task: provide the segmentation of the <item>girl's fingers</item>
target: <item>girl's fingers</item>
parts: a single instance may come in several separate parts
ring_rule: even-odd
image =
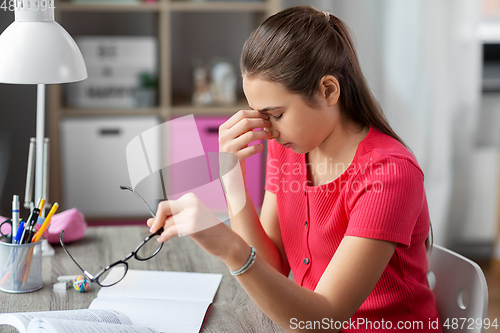
[[[172,204],[174,200],[167,200],[160,202],[156,213],[156,217],[153,221],[151,226],[150,227],[150,232],[153,233],[165,225],[165,221],[166,221],[168,217],[172,215]]]
[[[246,118],[262,118],[268,116],[254,110],[240,110],[219,127],[220,130],[226,130],[233,127],[235,125],[243,119]]]
[[[172,216],[170,216],[165,223],[164,231],[162,232],[158,238],[158,242],[165,242],[174,237],[178,235],[177,228],[177,227],[174,222]]]
[[[253,145],[246,148],[241,149],[238,153],[237,155],[239,160],[243,160],[260,152],[264,150],[263,144],[256,144],[258,145]]]
[[[258,130],[259,128],[263,128],[270,125],[269,121],[262,119],[249,119],[247,118],[238,123],[232,128],[220,133],[219,136],[219,151],[237,154],[238,150],[244,147],[251,142],[260,139],[264,139],[268,138],[266,130]]]
[[[258,140],[271,138],[272,134],[269,131],[261,130],[259,131],[250,131],[229,142],[225,147],[227,151],[232,152],[237,152],[239,155],[239,151],[247,146],[252,142]]]
[[[255,129],[268,127],[271,125],[270,121],[260,117],[258,118],[245,118],[240,121],[232,127],[228,129],[221,132],[223,139],[229,139],[238,137],[247,132],[252,131]]]
[[[151,227],[154,221],[154,218],[150,218],[147,220],[147,224],[150,228]]]

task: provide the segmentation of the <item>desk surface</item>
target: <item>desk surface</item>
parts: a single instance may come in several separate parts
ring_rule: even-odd
[[[190,272],[223,273],[223,278],[213,303],[208,309],[201,332],[284,332],[271,321],[255,304],[244,291],[235,278],[230,275],[226,266],[219,258],[209,255],[200,248],[188,237],[179,237],[166,242],[160,253],[150,260],[143,262],[132,259],[128,261],[130,269],[180,271]],[[96,284],[92,285],[90,290],[85,293],[79,293],[71,287],[65,294],[53,293],[52,287],[59,275],[76,275],[81,273],[59,245],[55,245],[55,256],[43,258],[43,275],[44,287],[39,291],[23,294],[11,294],[0,292],[0,313],[12,312],[61,310],[89,308],[91,301],[95,298],[100,287]],[[148,234],[148,228],[135,226],[128,227],[92,227],[87,229],[84,239],[67,245],[68,249],[82,267],[91,273],[96,273],[102,268],[130,253]]]

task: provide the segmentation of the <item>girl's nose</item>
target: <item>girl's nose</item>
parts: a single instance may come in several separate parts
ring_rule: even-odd
[[[265,128],[264,129],[264,130],[271,133],[271,136],[266,139],[268,140],[273,139],[277,137],[279,137],[279,131],[275,130],[271,129],[273,128],[267,127]]]

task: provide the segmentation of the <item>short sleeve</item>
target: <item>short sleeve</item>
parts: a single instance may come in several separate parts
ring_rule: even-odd
[[[345,235],[385,240],[398,243],[407,247],[410,246],[412,234],[417,220],[422,210],[425,194],[423,173],[416,163],[408,159],[390,156],[379,156],[372,159],[352,180],[349,191],[352,191],[347,203],[350,210],[350,217]]]
[[[276,157],[275,146],[274,140],[267,140],[267,148],[266,167],[265,190],[269,191],[275,194],[279,193],[279,179],[280,175],[278,166],[279,162]]]

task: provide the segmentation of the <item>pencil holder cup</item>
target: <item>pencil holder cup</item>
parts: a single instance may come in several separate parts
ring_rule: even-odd
[[[42,269],[42,256],[41,241],[35,243],[21,244],[13,244],[0,242],[0,290],[9,293],[22,293],[34,291],[43,288]]]

